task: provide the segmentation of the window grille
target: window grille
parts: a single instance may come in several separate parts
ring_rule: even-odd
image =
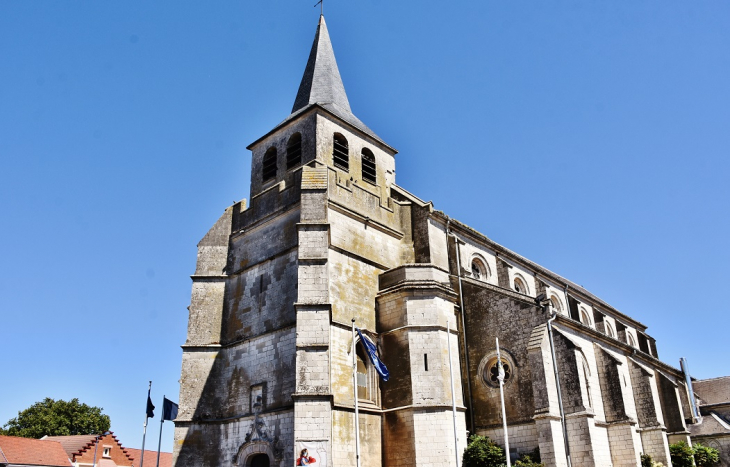
[[[347,171],[349,171],[349,148],[348,143],[345,137],[338,133],[334,133],[333,150],[333,161],[335,166]]]
[[[275,148],[269,148],[265,154],[263,159],[262,176],[263,182],[265,182],[276,177],[277,167],[277,152]]]
[[[362,149],[362,176],[363,180],[370,183],[375,184],[377,183],[376,166],[375,158],[371,151],[367,149]]]
[[[301,163],[301,154],[302,150],[301,147],[302,139],[300,133],[296,133],[290,137],[287,146],[287,169],[291,169]]]

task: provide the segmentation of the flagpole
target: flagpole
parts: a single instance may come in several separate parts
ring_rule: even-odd
[[[504,393],[503,386],[505,374],[502,364],[498,338],[496,338],[496,343],[498,362],[498,378],[500,386],[500,394],[502,415],[503,423],[504,441],[505,445],[506,461],[507,467],[511,467],[511,461],[510,457],[506,415],[504,399]]]
[[[165,419],[165,407],[164,400],[165,402],[165,397],[163,394],[163,398],[162,415],[160,416],[161,422],[159,437],[157,454],[157,458],[156,467],[159,467],[161,442],[163,428],[163,424]],[[142,467],[141,464],[140,467]]]
[[[456,410],[455,397],[454,380],[452,362],[450,340],[450,319],[447,319],[447,339],[448,353],[451,389],[452,409],[452,413],[454,432],[455,454],[456,463],[455,466],[459,467],[459,459],[458,438],[457,431]]]
[[[355,331],[355,320],[353,317],[352,322],[352,350],[351,348],[353,363],[353,386],[355,414],[356,447],[356,466],[360,467],[360,447],[359,424],[359,407],[358,402],[357,379],[357,374],[356,369],[357,365]]]
[[[145,421],[143,427],[143,440],[142,444],[140,464],[139,467],[143,467],[143,462],[145,447],[146,431],[148,423],[148,418],[149,416],[147,410],[145,410],[146,415],[145,417]],[[149,381],[148,394],[148,400],[149,400],[151,393],[151,381]]]

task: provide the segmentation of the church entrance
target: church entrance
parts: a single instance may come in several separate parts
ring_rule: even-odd
[[[257,454],[252,458],[250,463],[249,466],[252,467],[269,467],[270,463],[268,455],[264,454]]]

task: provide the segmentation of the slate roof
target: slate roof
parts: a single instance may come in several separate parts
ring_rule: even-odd
[[[26,465],[56,467],[71,467],[71,463],[68,456],[60,443],[34,439],[9,436],[0,436],[0,463],[5,463]]]
[[[730,403],[730,376],[694,381],[692,384],[694,392],[698,395],[702,402],[702,405],[715,404]]]
[[[324,17],[320,16],[319,23],[309,57],[292,110],[292,114],[310,104],[332,104],[344,112],[351,112],[349,103],[335,58],[333,49]]]
[[[43,441],[52,441],[60,443],[69,458],[73,458],[74,455],[80,453],[81,451],[92,447],[96,436],[97,435],[80,435],[58,436],[47,436],[43,438]]]
[[[723,421],[716,413],[710,413],[709,415],[703,416],[701,423],[687,425],[692,437],[697,436],[709,436],[730,435],[730,429],[728,429],[728,424]]]
[[[249,148],[290,121],[316,107],[323,109],[353,127],[394,151],[396,151],[388,145],[352,113],[349,102],[339,71],[324,17],[320,16],[318,26],[305,70],[290,115],[265,135],[247,147]]]
[[[145,450],[144,460],[146,463],[142,466],[140,465],[141,455],[141,449],[126,448],[129,456],[133,458],[133,467],[155,467],[157,459],[157,451],[149,450]],[[160,467],[172,467],[172,453],[166,452],[160,452]]]

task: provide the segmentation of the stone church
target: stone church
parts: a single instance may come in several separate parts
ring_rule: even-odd
[[[684,372],[658,359],[657,346],[644,324],[622,313],[580,286],[501,246],[396,184],[396,150],[352,114],[324,20],[321,16],[312,48],[290,116],[248,147],[252,152],[250,200],[231,205],[200,242],[193,281],[187,339],[183,347],[180,402],[175,431],[174,463],[177,467],[260,466],[294,466],[305,448],[318,467],[355,466],[355,393],[359,404],[361,466],[455,466],[470,433],[487,435],[500,443],[503,438],[495,338],[499,338],[505,373],[505,400],[511,458],[538,449],[546,466],[598,466],[637,466],[643,452],[669,466],[669,443],[690,439],[690,428],[703,417]],[[388,381],[381,381],[360,345],[352,356],[352,320],[376,346],[391,375]],[[451,364],[454,375],[455,417],[452,408]]]

